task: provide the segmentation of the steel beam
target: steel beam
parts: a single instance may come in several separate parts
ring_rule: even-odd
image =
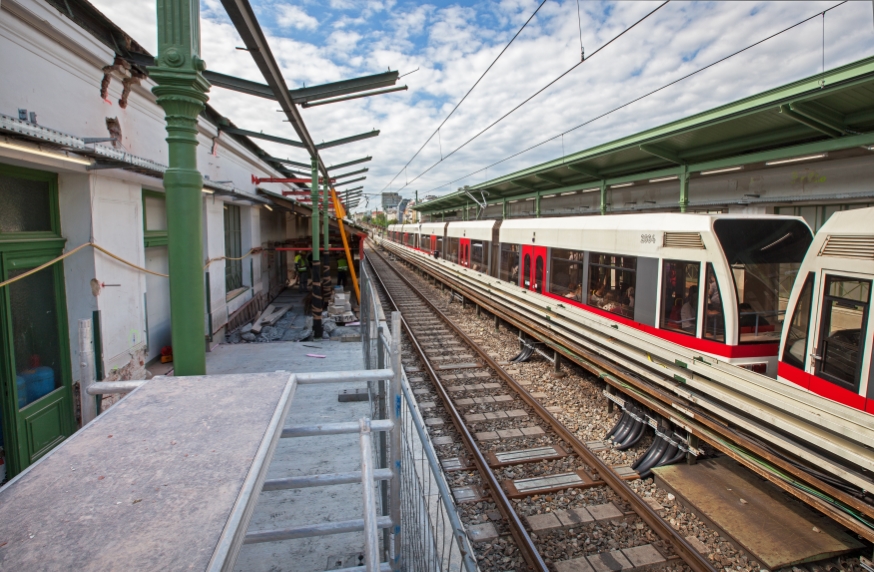
[[[334,165],[328,166],[327,169],[329,172],[338,169],[356,165],[361,163],[368,162],[372,160],[372,156],[367,156],[360,159],[349,161],[342,163]]]
[[[334,186],[336,187],[349,184],[360,181],[364,180],[368,177],[364,176],[366,177],[361,177],[347,181],[335,183]]]
[[[373,130],[370,132],[364,133],[343,138],[332,141],[320,143],[316,145],[316,149],[320,150],[342,145],[378,136],[381,132],[378,130]],[[327,174],[327,169],[325,169],[325,173]]]
[[[567,167],[571,170],[590,177],[597,179],[601,177],[597,170],[596,170],[576,164],[568,164]]]
[[[658,146],[650,144],[639,145],[640,150],[646,153],[676,164],[681,165],[685,163],[676,153]]]
[[[219,130],[233,135],[237,135],[260,139],[282,144],[293,146],[299,148],[307,148],[307,146],[302,142],[258,132],[250,131],[228,126],[220,126]]]
[[[399,71],[389,71],[378,74],[316,86],[295,89],[290,92],[295,103],[302,104],[323,99],[332,98],[349,94],[392,86],[396,83],[399,76]]]
[[[333,176],[333,180],[337,180],[348,177],[368,172],[370,168],[365,168],[358,170],[349,172]]]
[[[349,95],[328,99],[324,99],[311,103],[304,103],[300,106],[307,108],[335,103],[343,102],[351,100],[380,95],[402,91],[406,91],[408,88],[405,84],[404,86],[394,87],[381,90],[371,91]]]
[[[780,113],[789,118],[833,138],[838,138],[842,136],[843,132],[832,128],[819,122],[819,121],[796,112],[787,105],[780,105]]]

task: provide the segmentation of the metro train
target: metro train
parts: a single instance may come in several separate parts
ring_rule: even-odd
[[[874,273],[874,233],[870,228],[874,209],[859,209],[835,213],[815,237],[802,218],[762,215],[643,214],[610,216],[470,221],[393,225],[386,230],[389,240],[577,307],[651,335],[796,386],[852,408],[874,414],[873,327],[868,327],[871,284]]]

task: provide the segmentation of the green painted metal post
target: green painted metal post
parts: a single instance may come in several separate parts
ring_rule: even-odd
[[[323,199],[322,203],[323,213],[323,243],[322,268],[322,281],[323,303],[325,307],[329,305],[331,301],[332,281],[331,276],[330,237],[330,223],[329,206],[331,202],[329,187],[329,181],[323,178]]]
[[[689,204],[689,196],[688,191],[689,173],[686,165],[683,165],[680,170],[679,176],[680,188],[680,197],[679,201],[680,211],[684,213],[687,209]]]
[[[536,218],[540,218],[541,216],[541,196],[540,192],[536,192],[535,203],[535,214]]]
[[[508,201],[505,197],[502,202],[502,217],[503,219],[507,219],[509,214],[508,207]]]
[[[607,185],[605,180],[601,180],[600,185],[600,215],[606,215],[607,209]]]
[[[207,92],[210,86],[203,76],[205,65],[200,58],[199,0],[157,0],[158,57],[155,66],[149,69],[149,75],[157,84],[153,89],[159,105],[165,110],[169,165],[164,175],[168,231],[171,319],[171,329],[175,376],[205,375],[205,291],[203,287],[202,176],[197,167],[197,118],[208,99]]]
[[[312,209],[311,219],[312,231],[312,267],[311,271],[312,279],[311,295],[312,301],[313,335],[314,339],[321,340],[323,335],[322,318],[322,297],[319,226],[320,222],[320,216],[318,208],[319,191],[318,176],[318,159],[314,156],[312,163],[311,195]]]

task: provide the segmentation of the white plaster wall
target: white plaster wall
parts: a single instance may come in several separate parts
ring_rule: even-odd
[[[204,261],[224,256],[224,220],[223,209],[224,203],[214,195],[210,195],[204,198],[203,223],[203,233]],[[208,269],[210,274],[210,289],[213,323],[213,330],[216,331],[227,322],[228,310],[226,302],[225,281],[225,261],[217,260],[210,264]],[[208,320],[203,330],[208,330]]]
[[[101,314],[105,370],[109,376],[113,370],[128,365],[133,356],[145,347],[145,317],[143,304],[145,288],[145,274],[111,258],[102,253],[95,253],[95,272],[97,280],[106,284],[117,284],[121,286],[108,286],[102,289],[97,301]],[[141,186],[115,179],[94,175],[92,179],[94,235],[95,242],[118,256],[139,266],[145,265],[142,225],[142,203]]]
[[[72,380],[79,381],[78,323],[79,319],[91,319],[94,311],[98,309],[97,300],[92,294],[89,281],[95,276],[95,254],[93,248],[86,248],[67,258],[63,263],[72,370]],[[65,250],[69,251],[82,244],[90,241],[91,219],[91,185],[89,176],[84,174],[61,174],[59,178],[59,199],[61,226],[61,234],[67,241]]]
[[[148,336],[147,362],[157,358],[160,354],[162,347],[172,344],[171,327],[171,315],[169,285],[169,279],[147,274],[145,278],[146,284],[146,305]],[[168,246],[144,248],[145,260],[145,268],[164,274],[169,274]]]

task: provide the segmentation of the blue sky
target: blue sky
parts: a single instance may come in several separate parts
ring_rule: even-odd
[[[823,56],[828,69],[874,54],[874,16],[870,2],[849,2],[820,17],[658,94],[508,160],[503,159],[742,48],[839,2],[672,2],[449,159],[439,159],[580,60],[580,35],[587,55],[659,5],[654,2],[585,2],[549,0],[471,95],[410,166],[386,190],[440,194],[627,135],[772,88],[821,71]],[[309,129],[318,142],[379,128],[382,136],[325,152],[329,164],[373,154],[364,192],[374,194],[385,188],[540,3],[528,0],[429,2],[362,0],[252,0],[290,87],[322,83],[385,71],[416,72],[400,80],[410,91],[302,110]],[[248,54],[234,48],[242,44],[225,15],[219,0],[202,0],[203,57],[210,69],[260,81],[258,71]],[[292,137],[293,133],[270,102],[214,88],[210,103],[241,127]],[[92,0],[97,6],[145,47],[155,50],[154,0]],[[261,142],[274,155],[304,160],[301,151]],[[426,175],[406,183],[437,163]]]

